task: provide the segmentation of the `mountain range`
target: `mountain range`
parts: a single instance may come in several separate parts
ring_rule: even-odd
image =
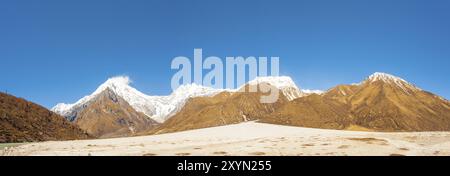
[[[326,91],[300,90],[290,77],[283,76],[275,77],[259,77],[236,89],[216,89],[194,84],[183,85],[167,96],[153,96],[147,95],[131,87],[130,78],[123,76],[110,78],[102,84],[91,94],[72,104],[60,103],[49,111],[43,107],[28,101],[6,94],[0,94],[0,142],[16,142],[75,139],[124,137],[140,135],[159,134],[240,123],[246,121],[306,127],[345,130],[370,131],[450,131],[450,105],[449,101],[439,96],[421,89],[401,78],[385,73],[374,73],[359,83],[344,85],[339,85]],[[269,86],[281,92],[277,101],[270,104],[261,103],[260,97],[269,94],[259,91],[253,92],[243,91],[256,87],[264,86]]]
[[[168,96],[152,96],[146,95],[130,86],[130,79],[126,77],[116,77],[109,79],[90,95],[85,97],[73,104],[58,104],[52,110],[64,116],[91,134],[100,138],[146,134],[155,134],[218,126],[256,120],[260,122],[319,128],[351,130],[378,131],[450,131],[450,103],[443,98],[421,89],[401,78],[385,73],[375,73],[359,83],[348,85],[339,85],[326,91],[312,91],[299,89],[290,77],[283,76],[275,77],[259,77],[236,89],[215,89],[194,84],[183,85]],[[266,93],[258,92],[238,91],[253,86],[259,86],[264,83],[281,91],[280,97],[276,103],[270,104],[259,103],[260,97]]]
[[[262,121],[262,122],[300,126],[319,128],[341,129],[352,130],[385,131],[450,131],[450,104],[448,100],[423,90],[400,78],[388,74],[380,73],[375,73],[363,81],[357,84],[347,85],[340,85],[333,88],[320,95],[313,95],[300,98],[285,104],[275,112],[267,116]]]
[[[203,97],[213,97],[217,95],[246,95],[246,93],[242,94],[239,90],[245,88],[245,86],[235,90],[229,89],[215,89],[194,84],[182,85],[171,94],[167,96],[150,96],[143,93],[130,86],[131,82],[128,77],[120,76],[111,78],[101,85],[90,95],[84,97],[75,103],[71,104],[59,103],[51,110],[65,117],[94,136],[102,138],[127,136],[140,134],[157,129],[169,119],[179,113],[191,99]],[[304,92],[297,87],[290,77],[280,76],[282,77],[261,77],[251,81],[247,85],[257,86],[260,83],[266,83],[273,86],[280,91],[289,100],[308,95],[319,91],[312,91]],[[254,103],[259,103],[259,97],[250,93],[254,98]],[[240,102],[245,100],[236,100]]]

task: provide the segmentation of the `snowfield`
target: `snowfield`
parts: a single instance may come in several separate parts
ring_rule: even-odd
[[[110,139],[52,142],[32,143],[0,150],[0,155],[39,156],[43,155],[58,156],[98,156],[119,155],[154,156],[158,155],[169,156],[179,156],[230,155],[257,156],[261,155],[290,156],[372,156],[425,155],[429,156],[440,155],[450,156],[450,132],[420,132],[414,133],[410,132],[400,133],[360,132],[304,128],[265,124],[254,122],[248,122],[239,124],[167,134],[148,136]]]

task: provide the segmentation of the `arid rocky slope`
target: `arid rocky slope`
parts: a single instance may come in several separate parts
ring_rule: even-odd
[[[436,95],[422,90],[400,78],[382,73],[376,73],[358,84],[346,85],[339,85],[322,94],[312,94],[289,101],[282,94],[276,104],[260,104],[259,97],[264,94],[244,92],[223,93],[213,97],[192,98],[182,110],[151,133],[164,133],[231,124],[252,120],[268,123],[317,128],[368,131],[450,131],[450,102]]]
[[[65,140],[86,139],[90,137],[82,130],[75,125],[71,123],[63,117],[56,114],[50,111],[45,108],[31,102],[4,93],[0,93],[0,143],[27,142],[57,140]]]
[[[300,98],[286,104],[275,112],[263,120],[264,122],[300,126],[322,128],[360,130],[389,131],[450,131],[450,103],[446,100],[434,94],[424,91],[401,79],[390,75],[382,74],[374,74],[366,80],[358,84],[348,85],[341,85],[333,88],[321,95],[314,95]]]
[[[78,112],[77,117],[74,121],[75,124],[92,135],[99,138],[118,137],[132,136],[144,131],[152,130],[158,123],[145,115],[135,110],[122,98],[109,89],[102,92],[94,99],[85,108]]]
[[[212,97],[199,97],[190,99],[179,113],[172,117],[151,133],[165,133],[210,127],[239,123],[241,122],[257,120],[264,116],[273,112],[283,104],[283,103],[288,101],[284,95],[280,93],[278,101],[276,103],[266,104],[260,103],[260,98],[266,94],[259,91],[255,92],[241,92],[224,92]],[[248,89],[250,85],[246,85],[243,89]]]

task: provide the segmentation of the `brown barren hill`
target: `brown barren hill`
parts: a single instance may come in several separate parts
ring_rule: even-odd
[[[341,85],[333,88],[321,95],[312,95],[296,99],[285,104],[275,112],[263,118],[263,122],[307,127],[337,129],[348,129],[350,130],[359,129],[379,131],[450,131],[450,102],[436,95],[422,90],[398,77],[383,73],[375,73],[367,79],[359,84],[347,85]]]
[[[314,94],[304,97],[302,97],[286,103],[275,111],[274,113],[262,117],[260,122],[297,126],[317,128],[336,129],[344,129],[351,124],[352,117],[349,111],[349,106],[346,104],[335,100],[322,97],[321,95]]]
[[[84,130],[85,130],[90,134],[100,138],[119,137],[124,137],[136,135],[144,131],[149,131],[159,124],[157,122],[151,119],[142,113],[138,112],[134,109],[121,97],[114,93],[111,89],[108,88],[102,92],[94,99],[82,110],[78,113],[74,123]]]
[[[90,137],[83,131],[68,121],[63,117],[56,114],[43,107],[20,98],[15,97],[11,95],[0,93],[0,143],[31,142],[38,141],[61,140],[67,140],[86,139]]]
[[[268,104],[261,103],[260,100],[261,97],[269,94],[258,91],[254,92],[244,91],[238,91],[236,92],[223,92],[212,97],[203,97],[191,98],[186,104],[181,111],[169,119],[159,127],[151,132],[153,134],[165,133],[212,127],[238,123],[248,121],[257,120],[264,116],[273,112],[282,104],[287,101],[287,98],[280,92],[278,101],[274,103]],[[245,89],[249,90],[249,85],[246,85],[240,90]]]
[[[368,128],[381,131],[446,131],[450,130],[450,103],[446,100],[438,96],[420,89],[400,78],[389,75],[379,73],[373,75],[359,85],[359,90],[354,94],[352,94],[349,102],[352,114],[356,117],[354,124]]]

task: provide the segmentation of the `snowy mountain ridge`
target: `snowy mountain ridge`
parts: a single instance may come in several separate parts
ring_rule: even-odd
[[[323,92],[324,91],[316,90],[307,90],[309,89],[304,90],[299,88],[291,78],[292,77],[284,76],[279,76],[275,77],[273,76],[270,76],[266,77],[258,77],[247,84],[252,85],[256,85],[262,83],[267,83],[275,87],[281,91],[289,101],[291,101],[297,98],[298,98],[312,94],[322,94]]]
[[[216,89],[195,84],[182,85],[169,95],[165,96],[150,96],[143,93],[130,86],[132,82],[128,76],[118,76],[109,79],[101,85],[90,95],[86,96],[72,104],[59,103],[51,110],[67,118],[72,121],[76,118],[78,112],[82,110],[101,93],[108,89],[124,99],[137,111],[143,113],[150,118],[160,123],[165,121],[183,108],[188,99],[198,97],[214,96],[215,95],[222,92],[236,92],[246,85],[257,85],[263,83],[267,83],[275,87],[281,91],[289,101],[312,94],[322,94],[325,92],[318,90],[301,90],[289,76],[278,76],[258,77],[237,89]],[[414,91],[421,90],[403,79],[386,73],[376,72],[357,85],[373,83],[380,81],[393,85],[398,86],[408,93]]]
[[[51,110],[65,117],[72,121],[75,120],[78,111],[82,110],[101,93],[106,90],[109,89],[129,103],[136,111],[144,113],[147,116],[160,123],[163,122],[181,110],[189,98],[211,96],[213,96],[221,92],[236,92],[240,89],[216,89],[195,84],[182,85],[171,94],[167,96],[150,96],[143,93],[130,86],[132,82],[128,76],[118,76],[109,79],[101,85],[90,95],[84,97],[75,103],[71,104],[59,103]],[[322,92],[318,91],[300,90],[291,78],[286,76],[282,76],[278,77],[258,77],[247,84],[252,85],[263,83],[267,83],[277,88],[290,100],[294,99],[314,93],[320,94]]]
[[[399,87],[408,93],[411,91],[421,91],[423,90],[419,88],[405,80],[401,78],[390,74],[379,72],[375,72],[374,74],[370,75],[367,79],[360,83],[359,84],[369,83],[373,83],[379,81],[381,81],[390,84],[395,85]]]
[[[84,97],[75,103],[71,104],[59,103],[51,110],[59,114],[67,117],[75,110],[84,106],[105,90],[109,89],[129,103],[136,111],[141,112],[160,123],[165,121],[167,117],[175,113],[183,106],[187,99],[192,97],[209,96],[215,95],[217,93],[221,92],[221,90],[205,87],[196,84],[182,85],[169,96],[150,96],[143,93],[130,86],[131,80],[126,76],[117,76],[109,79],[101,85],[90,95]]]

